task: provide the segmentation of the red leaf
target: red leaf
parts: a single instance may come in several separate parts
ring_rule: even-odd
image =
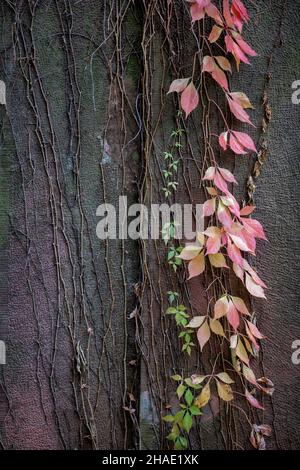
[[[197,91],[192,81],[185,89],[182,94],[181,97],[181,105],[184,111],[185,111],[186,117],[187,118],[190,113],[196,108],[199,102],[199,96]]]

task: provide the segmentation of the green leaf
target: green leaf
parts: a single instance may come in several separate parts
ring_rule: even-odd
[[[176,415],[174,417],[174,423],[176,423],[176,425],[181,425],[185,412],[185,410],[183,410],[176,413]]]
[[[189,408],[190,413],[194,416],[198,416],[202,414],[200,409],[197,406],[193,405]]]
[[[182,379],[182,377],[178,374],[176,374],[171,377],[171,378],[176,381],[181,381]]]
[[[186,388],[187,388],[184,384],[180,384],[177,388],[176,392],[179,399],[182,397],[185,392]]]
[[[185,393],[184,397],[186,402],[189,405],[187,406],[191,406],[193,402],[194,398],[193,394],[189,388]]]
[[[186,413],[183,419],[183,426],[186,432],[189,433],[191,428],[193,424],[193,420],[192,417],[189,412],[186,412]]]
[[[162,418],[165,422],[169,422],[169,423],[174,421],[174,416],[172,415],[167,415]]]
[[[175,447],[178,440],[180,443],[181,448],[177,450],[183,450],[187,448],[188,444],[188,442],[186,438],[182,436],[180,436],[176,442],[175,445]]]
[[[169,307],[166,312],[166,314],[175,314],[177,313],[177,309],[174,307]]]

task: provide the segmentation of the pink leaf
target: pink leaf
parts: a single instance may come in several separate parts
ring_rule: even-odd
[[[258,339],[263,339],[265,338],[255,325],[247,320],[246,320],[248,327],[252,334],[252,335]]]
[[[257,399],[251,394],[250,393],[246,388],[245,390],[245,394],[246,398],[253,407],[259,409],[264,410],[263,406],[259,403]]]
[[[247,216],[252,214],[255,209],[255,206],[246,206],[240,210],[240,215],[243,216]]]
[[[228,27],[232,27],[234,26],[232,17],[230,13],[229,4],[229,0],[223,0],[223,15],[225,19],[226,23]]]
[[[199,275],[203,273],[205,269],[205,262],[204,251],[201,252],[201,253],[192,260],[189,263],[188,268],[189,274],[189,278],[187,279],[190,279]]]
[[[219,144],[224,151],[226,151],[227,147],[228,136],[228,132],[223,132],[219,137]]]
[[[249,108],[254,109],[254,108],[246,94],[242,92],[231,92],[230,95],[231,98],[235,101],[239,103],[243,109],[247,109]]]
[[[229,192],[228,191],[228,187],[225,181],[219,172],[217,171],[214,178],[214,183],[216,187],[225,193]]]
[[[233,47],[234,43],[232,38],[228,34],[225,36],[225,40],[226,48],[228,53],[232,53],[233,51]]]
[[[214,167],[209,167],[206,171],[204,176],[203,179],[204,180],[213,180],[215,176],[216,170],[216,168]]]
[[[219,252],[221,245],[221,236],[217,237],[209,237],[206,243],[206,253],[209,254],[215,254]]]
[[[217,213],[218,219],[224,227],[229,229],[231,227],[232,223],[232,219],[229,211],[219,199],[219,201]]]
[[[219,38],[223,30],[224,29],[216,25],[214,25],[208,38],[209,42],[212,43],[216,42]]]
[[[210,338],[211,332],[207,321],[205,321],[201,327],[199,329],[197,333],[197,338],[202,352],[203,348]]]
[[[222,296],[215,304],[214,309],[214,319],[218,319],[226,315],[227,315],[229,308],[229,304],[226,296]]]
[[[237,184],[237,182],[233,174],[228,170],[223,168],[219,168],[218,170],[221,174],[224,179],[225,180],[230,183],[234,183]]]
[[[243,62],[247,64],[251,64],[250,63],[247,57],[244,53],[242,49],[239,47],[237,43],[233,42],[233,51],[236,56]]]
[[[227,96],[228,103],[231,111],[237,119],[241,121],[241,122],[245,122],[250,124],[253,126],[247,113],[238,102],[233,100],[228,97]]]
[[[207,72],[211,73],[214,69],[216,65],[214,59],[210,56],[205,56],[203,59],[203,65],[202,70],[203,72]]]
[[[234,36],[234,38],[237,42],[239,46],[243,51],[246,54],[252,56],[257,56],[257,54],[242,38],[239,34],[235,33]]]
[[[251,137],[245,133],[236,131],[232,131],[232,132],[237,140],[239,141],[239,143],[248,149],[252,150],[255,152],[257,152],[255,145]]]
[[[208,217],[214,214],[216,206],[216,199],[214,198],[206,201],[203,205],[203,217]]]
[[[198,106],[199,100],[199,96],[197,91],[192,81],[185,89],[182,94],[181,97],[181,105],[184,111],[185,111],[186,117],[187,118],[190,113]]]
[[[203,19],[205,14],[204,8],[200,6],[196,3],[195,3],[191,5],[190,11],[192,19],[193,24],[195,21]]]
[[[250,293],[252,295],[259,298],[266,298],[264,292],[263,288],[254,282],[252,278],[246,272],[246,287],[247,289]]]
[[[177,92],[179,93],[183,91],[187,86],[190,79],[188,78],[184,78],[182,79],[177,79],[172,82],[169,89],[168,93]]]
[[[254,219],[247,219],[241,218],[242,222],[247,230],[251,233],[256,237],[262,239],[267,240],[266,236],[265,235],[264,230],[260,222]]]
[[[237,265],[241,266],[243,259],[241,255],[240,251],[229,239],[228,241],[227,252],[229,257],[233,263],[237,264]]]
[[[215,58],[218,64],[222,69],[231,73],[232,71],[231,65],[228,59],[222,56],[216,56]]]
[[[240,318],[238,312],[233,303],[234,302],[229,301],[229,309],[227,315],[227,319],[230,324],[234,329],[236,331],[238,327],[240,322]]]
[[[217,83],[227,91],[228,91],[228,83],[226,75],[216,64],[215,67],[213,71],[212,72],[212,76]]]
[[[230,134],[230,146],[232,150],[235,154],[240,154],[238,155],[246,154],[244,147],[237,141],[233,134]]]
[[[241,250],[247,252],[252,251],[250,247],[247,244],[244,238],[240,235],[229,233],[229,235],[232,240],[237,247]]]
[[[249,264],[246,260],[243,260],[243,267],[252,277],[255,283],[256,283],[265,288],[267,288],[266,284],[260,279],[257,273]]]
[[[245,315],[251,316],[244,302],[241,298],[233,296],[231,296],[231,298],[234,304],[238,311]]]
[[[205,11],[207,15],[215,20],[218,24],[222,25],[223,23],[222,19],[220,15],[219,11],[216,6],[211,3],[210,3],[205,7]]]
[[[235,263],[233,263],[233,270],[237,277],[243,282],[244,278],[244,271],[241,266]]]
[[[243,3],[239,0],[232,0],[232,6],[243,20],[247,22],[250,18],[246,8]]]

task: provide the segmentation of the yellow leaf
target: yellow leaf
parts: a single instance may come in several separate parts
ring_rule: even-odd
[[[224,337],[225,337],[225,335],[223,327],[219,320],[210,320],[210,327],[211,331],[217,335]]]
[[[208,382],[203,388],[200,394],[195,400],[195,405],[201,408],[203,407],[209,402],[211,394],[210,391],[210,386]]]
[[[223,254],[219,253],[215,254],[209,254],[209,260],[212,266],[219,268],[228,267],[226,263],[226,260]]]
[[[229,401],[233,400],[234,396],[231,388],[230,385],[222,383],[218,381],[217,382],[217,387],[218,393],[220,398],[225,401]]]
[[[220,372],[222,373],[219,373],[215,376],[217,377],[223,382],[227,384],[231,384],[234,383],[234,382],[229,375],[225,372]]]
[[[237,346],[236,351],[237,356],[241,359],[241,361],[245,363],[249,366],[249,360],[248,355],[244,346],[240,338],[239,338]]]

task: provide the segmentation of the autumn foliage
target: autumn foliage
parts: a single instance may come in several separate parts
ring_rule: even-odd
[[[197,235],[195,242],[184,247],[178,257],[187,263],[188,280],[201,275],[207,267],[213,270],[232,270],[251,296],[265,300],[266,285],[249,262],[249,256],[255,255],[257,240],[267,240],[261,223],[252,217],[255,207],[247,205],[242,208],[232,193],[230,187],[237,184],[233,174],[227,169],[219,166],[213,154],[211,158],[211,163],[203,176],[207,197],[203,207],[203,217],[207,220],[206,229]],[[217,107],[225,129],[218,136],[211,133],[211,137],[222,152],[230,150],[236,155],[250,155],[257,152],[255,143],[248,133],[236,130],[238,121],[253,126],[249,113],[253,107],[245,92],[230,90],[229,78],[235,67],[238,72],[241,64],[249,64],[249,57],[255,57],[256,53],[242,36],[244,24],[249,21],[249,14],[241,0],[223,0],[222,10],[212,0],[195,0],[189,2],[192,27],[197,22],[209,17],[213,24],[206,38],[207,48],[211,52],[203,57],[201,74],[208,74],[224,94],[224,103],[232,115],[232,122],[237,124],[229,126],[225,118],[226,113]],[[230,372],[214,370],[210,375],[204,376],[195,374],[191,378],[192,384],[201,386],[201,393],[196,397],[194,405],[201,409],[209,402],[211,395],[211,384],[215,382],[217,393],[222,401],[231,402],[235,397],[234,385],[236,381],[233,374],[237,374],[243,386],[243,395],[251,406],[259,410],[263,409],[259,395],[264,392],[270,396],[273,392],[273,384],[268,378],[257,378],[250,365],[260,348],[259,341],[265,338],[256,325],[253,314],[243,299],[228,291],[223,287],[221,298],[213,299],[211,312],[191,319],[187,326],[196,332],[201,351],[206,347],[213,334],[225,339],[231,359]],[[170,85],[169,93],[178,92],[180,99],[180,104],[186,118],[199,106],[198,77],[188,77],[175,79]],[[268,425],[251,424],[250,441],[254,447],[263,449],[265,445],[264,436],[269,436],[271,431]],[[215,48],[224,54],[213,55]]]

